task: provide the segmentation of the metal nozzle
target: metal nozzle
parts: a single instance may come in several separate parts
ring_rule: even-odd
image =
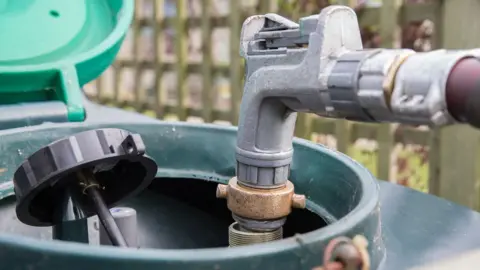
[[[269,242],[282,239],[283,237],[283,226],[277,229],[272,231],[256,232],[243,229],[236,221],[229,226],[229,243],[230,247],[247,245],[261,243]]]

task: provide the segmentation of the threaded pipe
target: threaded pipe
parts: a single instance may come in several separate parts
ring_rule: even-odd
[[[273,241],[283,239],[283,228],[281,227],[275,230],[271,231],[257,232],[245,230],[242,230],[241,226],[237,222],[233,222],[229,227],[229,243],[230,247],[248,245]]]

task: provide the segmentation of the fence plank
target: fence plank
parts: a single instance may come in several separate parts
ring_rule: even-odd
[[[258,3],[258,13],[261,14],[265,14],[270,12],[274,12],[272,10],[272,1],[270,0],[259,0]]]
[[[437,15],[437,11],[441,5],[439,1],[435,1],[431,3],[418,3],[413,4],[411,3],[402,5],[399,10],[399,14],[396,18],[396,23],[401,25],[411,21],[421,21],[427,19],[431,20],[435,20]],[[379,18],[381,17],[382,9],[385,7],[379,8],[374,7],[370,8],[367,8],[361,11],[359,15],[359,22],[361,26],[366,27],[366,26],[381,25]]]
[[[396,39],[396,34],[398,30],[397,22],[400,15],[401,2],[398,0],[383,0],[380,15],[380,35],[382,43],[382,47],[392,48]],[[393,146],[393,138],[392,129],[390,124],[380,124],[378,129],[377,138],[378,143],[377,170],[377,176],[379,179],[388,180],[390,179],[391,155]]]
[[[101,102],[102,102],[102,100],[105,96],[104,90],[102,86],[103,76],[99,76],[95,81],[96,92],[94,98],[96,101]]]
[[[114,91],[112,103],[116,105],[117,105],[120,100],[120,85],[121,75],[120,77],[121,71],[118,64],[114,62],[113,67],[114,78],[113,85],[113,93]]]
[[[140,42],[140,30],[141,28],[137,20],[132,21],[133,37],[133,51],[134,73],[134,90],[133,88],[134,94],[134,108],[138,111],[142,111],[142,101],[144,98],[144,94],[143,87],[141,87],[141,82],[140,80],[143,69],[140,64],[139,58],[140,54],[139,46]],[[141,0],[139,1],[135,1],[135,5],[136,17],[139,15],[142,10],[143,1],[147,0]]]
[[[438,195],[440,194],[440,174],[441,170],[440,157],[440,142],[441,132],[438,128],[434,128],[430,130],[428,146],[428,161],[429,165],[428,180],[428,193]],[[433,11],[435,15],[432,21],[434,24],[434,34],[432,38],[432,49],[440,49],[442,46],[443,32],[442,7],[441,3],[437,1]]]
[[[443,22],[442,17],[443,13],[443,7],[440,1],[434,1],[435,5],[432,7],[433,17],[431,20],[434,24],[434,31],[432,39],[432,49],[439,49],[442,47],[443,31]]]
[[[230,70],[231,112],[231,123],[237,126],[239,114],[239,106],[242,94],[242,84],[241,63],[242,59],[240,58],[239,51],[241,26],[240,7],[240,1],[229,1],[230,5],[230,50]]]
[[[431,129],[430,136],[428,155],[429,169],[428,175],[429,173],[428,182],[428,193],[436,195],[440,195],[440,172],[441,172],[440,146],[441,131],[437,128]]]
[[[159,19],[160,16],[159,11],[163,10],[164,6],[164,0],[153,0],[154,4],[153,16],[154,20],[153,30],[154,32],[154,68],[155,76],[154,91],[155,95],[154,110],[158,119],[164,116],[162,104],[162,87],[161,80],[163,73],[161,54],[163,48],[159,41],[163,30],[160,26]]]
[[[211,0],[202,0],[202,58],[202,81],[203,85],[202,90],[202,117],[205,122],[213,122],[212,115],[213,104],[212,100],[213,98],[212,91],[212,53],[211,55],[212,47],[212,40],[211,13]]]
[[[344,120],[339,120],[335,122],[335,136],[337,141],[336,145],[337,143],[336,149],[341,152],[347,154],[348,154],[348,149],[351,144],[351,135],[350,124],[348,121]]]
[[[185,121],[187,117],[187,111],[185,105],[185,98],[188,93],[187,84],[186,86],[187,74],[186,66],[187,56],[187,51],[188,31],[185,31],[186,25],[187,9],[186,5],[187,0],[177,0],[176,7],[175,32],[175,44],[176,64],[177,90],[177,116],[179,121]]]
[[[310,134],[309,132],[309,128],[308,128],[310,125],[309,120],[311,120],[311,118],[305,113],[297,113],[297,118],[295,130],[295,136],[300,138],[309,139]]]
[[[203,66],[199,63],[188,63],[188,62],[184,64],[187,73],[202,73]],[[213,65],[212,68],[215,73],[221,73],[225,75],[228,75],[230,71],[230,66],[226,65]],[[135,67],[135,62],[128,60],[122,60],[114,64],[122,68],[126,67],[133,68]],[[171,63],[161,62],[164,71],[174,71],[177,69],[177,65],[175,63]],[[142,66],[145,68],[154,68],[155,62],[141,62]]]

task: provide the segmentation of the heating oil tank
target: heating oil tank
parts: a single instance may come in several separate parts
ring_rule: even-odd
[[[165,122],[127,111],[97,105],[86,99],[80,87],[94,79],[111,64],[127,31],[133,16],[133,0],[63,1],[59,0],[27,1],[0,0],[0,130],[0,269],[242,269],[347,269],[331,267],[340,259],[360,259],[351,250],[359,251],[362,262],[356,269],[405,269],[459,254],[480,247],[480,216],[477,212],[433,196],[375,179],[369,171],[356,161],[343,154],[305,140],[295,139],[289,179],[295,188],[295,193],[304,196],[304,205],[291,211],[282,228],[282,239],[249,245],[232,246],[228,231],[234,220],[226,203],[218,198],[218,184],[225,184],[236,175],[237,161],[235,157],[237,128],[205,124]]]

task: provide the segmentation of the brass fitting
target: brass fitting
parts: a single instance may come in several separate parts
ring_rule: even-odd
[[[227,194],[228,186],[223,184],[219,184],[217,187],[216,193],[216,197],[219,198],[227,198]]]
[[[292,182],[288,181],[285,186],[273,189],[257,189],[240,185],[235,177],[229,181],[228,185],[219,184],[216,191],[217,198],[227,198],[227,206],[231,212],[238,216],[255,220],[272,220],[282,218],[288,216],[291,212],[292,207],[297,208],[305,208],[306,204],[306,199],[304,195],[299,195],[294,193],[294,187]]]

